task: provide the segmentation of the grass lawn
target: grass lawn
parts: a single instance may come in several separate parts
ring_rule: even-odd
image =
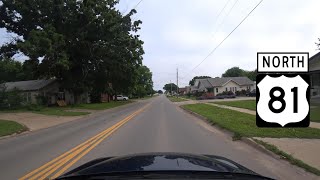
[[[217,104],[229,106],[242,108],[256,111],[256,100],[243,100],[241,101],[228,101],[214,102],[214,104]]]
[[[175,102],[179,102],[186,101],[188,100],[180,98],[172,96],[171,97],[167,97],[170,101]]]
[[[85,104],[81,104],[72,106],[72,108],[86,109],[95,110],[103,110],[112,108],[127,104],[133,102],[129,100],[130,101],[110,101],[108,104],[107,102],[103,103],[99,103]]]
[[[194,100],[196,100],[196,97],[194,96],[189,96],[191,97],[186,96],[182,96],[182,98]]]
[[[20,133],[27,130],[28,129],[24,126],[18,123],[11,121],[4,120],[0,120],[0,136],[4,136],[9,135],[15,133]]]
[[[311,121],[320,123],[320,105],[318,104],[314,107],[316,108],[311,108],[310,111],[310,119]],[[314,106],[312,103],[311,106]]]
[[[278,138],[282,137],[293,138],[315,138],[320,139],[320,130],[313,128],[258,128],[255,123],[255,116],[248,114],[235,111],[227,109],[217,107],[204,104],[192,104],[188,105],[184,105],[183,107],[194,112],[199,114],[207,118],[210,122],[228,130],[234,132],[234,140],[243,137],[267,137]]]

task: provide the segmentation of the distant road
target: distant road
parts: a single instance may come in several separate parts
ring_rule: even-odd
[[[96,116],[67,123],[50,128],[37,131],[14,137],[0,140],[0,179],[6,180],[17,179],[23,177],[22,179],[40,179],[53,176],[58,175],[93,159],[101,157],[123,155],[146,152],[182,152],[202,154],[208,154],[224,156],[237,162],[260,174],[279,179],[311,179],[315,177],[288,163],[282,160],[275,159],[247,145],[240,141],[232,141],[230,137],[213,127],[185,112],[177,106],[169,101],[164,95],[147,100],[141,101],[118,108],[105,111]]]

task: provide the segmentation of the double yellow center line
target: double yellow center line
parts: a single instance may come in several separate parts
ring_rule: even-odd
[[[86,141],[61,155],[47,163],[36,169],[22,177],[18,180],[36,180],[34,179],[41,180],[50,178],[53,179],[59,176],[63,173],[81,158],[88,153],[105,139],[122,126],[138,114],[145,110],[150,104],[147,105],[136,111],[111,127],[103,131]]]

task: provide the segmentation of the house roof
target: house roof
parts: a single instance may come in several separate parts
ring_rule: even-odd
[[[312,62],[316,60],[320,60],[320,52],[318,52],[318,53],[314,55],[310,58],[309,57],[309,62]]]
[[[23,91],[29,91],[42,89],[44,87],[55,81],[55,79],[49,79],[47,80],[33,80],[25,81],[9,82],[1,84],[1,85],[5,85],[7,91],[14,90],[12,89],[16,88]]]
[[[255,83],[247,77],[223,77],[219,78],[210,78],[206,80],[212,85],[208,87],[217,87],[222,86],[228,82],[230,81],[234,81],[236,83],[240,86],[245,85],[252,85]]]
[[[207,80],[212,79],[210,78],[208,79],[199,79],[200,85],[206,88],[211,88],[212,86],[210,82]]]

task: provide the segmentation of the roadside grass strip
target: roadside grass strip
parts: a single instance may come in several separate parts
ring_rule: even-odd
[[[211,123],[218,126],[228,130],[234,133],[234,140],[239,139],[242,137],[261,137],[284,138],[299,138],[320,139],[320,130],[313,128],[259,128],[256,126],[255,115],[252,115],[232,110],[218,107],[205,104],[190,104],[181,106],[186,109],[196,113],[204,117]]]

